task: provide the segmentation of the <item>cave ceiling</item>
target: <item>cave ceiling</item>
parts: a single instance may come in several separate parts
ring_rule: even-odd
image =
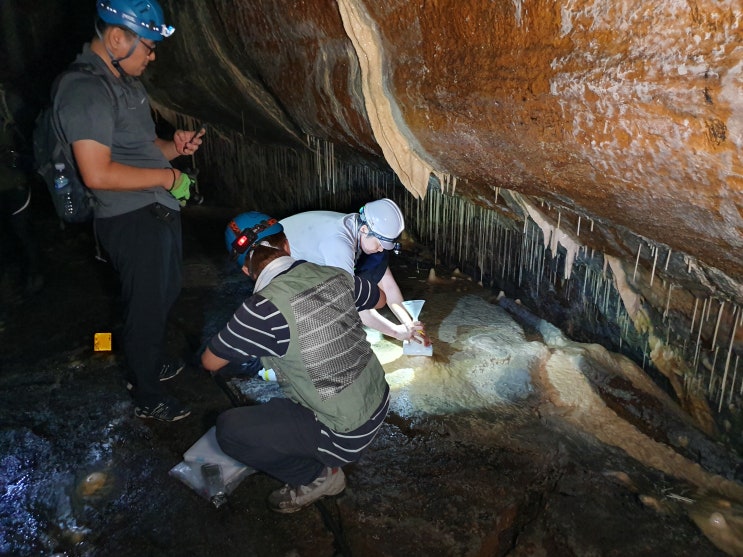
[[[742,6],[736,1],[664,2],[624,1],[438,1],[238,2],[217,0],[209,2],[164,2],[180,31],[163,51],[154,78],[164,94],[186,112],[226,122],[243,121],[257,134],[291,142],[310,134],[374,157],[383,157],[414,196],[425,196],[429,173],[457,178],[456,193],[477,202],[493,199],[495,187],[513,190],[566,209],[562,227],[576,227],[578,216],[598,222],[606,231],[599,247],[632,260],[634,248],[621,242],[624,229],[693,257],[735,279],[743,276],[742,233],[743,63]],[[181,72],[191,86],[185,92],[167,70]]]
[[[638,236],[704,263],[740,301],[737,289],[743,275],[742,235],[743,145],[743,8],[738,0],[716,0],[648,2],[642,0],[484,1],[337,0],[333,1],[162,0],[162,6],[177,31],[159,50],[146,78],[154,101],[186,115],[274,143],[301,144],[311,135],[389,165],[415,198],[426,194],[430,176],[456,180],[456,194],[487,207],[501,187],[561,209],[561,228],[575,234],[581,218],[596,229],[591,246],[633,262],[637,244],[626,239]]]

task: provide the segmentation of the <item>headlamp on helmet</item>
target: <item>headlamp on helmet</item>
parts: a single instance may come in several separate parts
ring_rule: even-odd
[[[276,219],[257,212],[249,212],[239,215],[230,221],[225,232],[225,239],[231,260],[236,261],[242,266],[244,264],[247,253],[264,239],[278,233],[283,232],[283,227]]]

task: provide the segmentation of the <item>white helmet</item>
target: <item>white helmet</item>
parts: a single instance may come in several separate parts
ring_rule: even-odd
[[[360,216],[361,222],[367,225],[371,234],[380,240],[382,247],[386,250],[396,249],[397,239],[405,228],[403,216],[401,210],[395,202],[387,198],[383,198],[366,204],[360,210]]]

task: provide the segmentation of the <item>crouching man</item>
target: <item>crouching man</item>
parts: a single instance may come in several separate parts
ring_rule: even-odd
[[[230,409],[218,416],[216,428],[218,442],[225,453],[248,466],[277,478],[287,485],[269,494],[268,502],[270,509],[283,513],[295,512],[321,498],[342,492],[346,484],[342,466],[358,460],[383,423],[389,408],[389,390],[382,367],[367,340],[357,311],[382,307],[387,301],[376,285],[338,269],[293,259],[281,224],[261,212],[247,212],[229,222],[225,234],[227,247],[246,275],[255,281],[254,293],[237,310],[225,327],[211,339],[202,357],[203,367],[213,373],[229,363],[246,361],[259,356],[265,368],[273,368],[285,397],[276,397],[264,404]]]

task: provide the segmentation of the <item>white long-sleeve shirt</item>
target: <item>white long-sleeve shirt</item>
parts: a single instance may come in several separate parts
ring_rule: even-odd
[[[358,245],[358,213],[345,214],[331,211],[322,211],[318,210],[299,213],[283,219],[280,222],[284,228],[284,232],[288,240],[292,257],[297,260],[306,260],[317,264],[337,267],[344,270],[353,276],[356,261],[361,251]]]

